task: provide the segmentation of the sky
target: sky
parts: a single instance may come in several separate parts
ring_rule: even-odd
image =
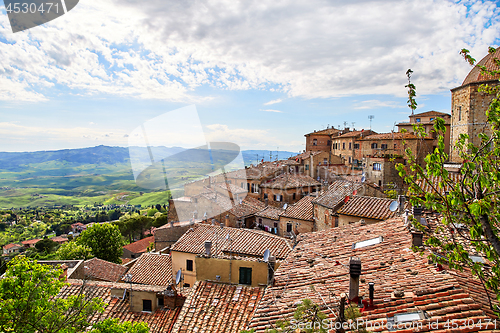
[[[196,108],[199,119],[193,119],[196,128],[201,127],[207,142],[222,141],[234,142],[244,149],[265,149],[298,152],[305,148],[304,134],[330,126],[370,129],[369,115],[374,115],[371,128],[379,133],[397,130],[395,123],[408,120],[406,69],[413,69],[412,83],[416,84],[418,112],[433,110],[450,113],[451,97],[450,89],[459,86],[471,68],[460,56],[459,51],[467,47],[478,61],[486,55],[488,46],[500,46],[500,19],[498,3],[489,1],[401,0],[360,1],[322,0],[245,1],[229,0],[208,1],[124,0],[81,0],[76,7],[61,17],[29,30],[13,33],[3,4],[0,14],[0,151],[30,151],[88,147],[99,145],[128,146],[131,133],[149,123],[174,134],[164,142],[149,143],[168,146],[190,146],[199,135],[164,114],[190,106]]]

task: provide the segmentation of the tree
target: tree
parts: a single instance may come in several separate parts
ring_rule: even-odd
[[[83,294],[68,297],[64,299],[56,297],[66,284],[60,278],[62,271],[49,266],[36,264],[36,261],[29,261],[25,256],[17,256],[9,262],[7,271],[0,281],[0,332],[14,332],[33,333],[37,332],[52,333],[73,333],[82,332],[90,325],[89,320],[93,314],[104,309],[101,299],[85,299]]]
[[[462,270],[466,269],[479,278],[485,288],[495,293],[500,301],[499,283],[500,279],[500,207],[497,203],[500,190],[500,86],[481,85],[479,90],[494,96],[486,114],[488,122],[491,127],[491,135],[479,133],[480,145],[474,146],[467,134],[461,134],[454,148],[463,160],[458,177],[449,173],[442,165],[448,160],[448,156],[444,151],[444,134],[445,130],[444,120],[437,118],[433,129],[438,135],[438,145],[434,151],[425,158],[426,164],[425,169],[416,164],[411,151],[406,151],[409,162],[407,168],[400,164],[396,168],[409,186],[410,202],[416,206],[423,206],[440,214],[442,218],[438,227],[430,232],[417,221],[413,221],[413,225],[429,235],[425,243],[436,253],[429,256],[433,261],[441,264],[446,263],[451,268]],[[415,94],[415,86],[408,82],[409,96],[408,104],[413,111],[416,107]],[[463,49],[461,53],[470,64],[474,65],[475,61],[469,54],[469,50]],[[500,70],[488,70],[484,66],[480,66],[483,73],[493,76],[500,74]],[[474,259],[473,254],[485,258],[489,265]],[[416,128],[416,133],[422,137],[426,135],[422,128]],[[500,68],[500,61],[494,57],[493,62]],[[498,311],[489,298],[491,310]],[[411,69],[406,73],[410,81]],[[488,52],[493,53],[496,49],[490,48]],[[423,186],[432,189],[424,191]]]
[[[53,250],[58,244],[50,239],[42,239],[35,244],[35,249],[40,253],[50,254]]]
[[[145,323],[135,323],[127,322],[119,323],[118,319],[107,319],[94,325],[93,329],[90,333],[149,333],[148,325]]]
[[[88,246],[91,250],[93,256],[108,261],[116,263],[121,263],[121,256],[123,253],[123,243],[121,234],[118,226],[107,223],[95,224],[88,228],[78,237],[77,242],[78,244]]]
[[[85,245],[79,244],[75,241],[71,241],[61,245],[55,253],[56,258],[59,260],[85,260],[89,259],[93,257],[91,248]]]

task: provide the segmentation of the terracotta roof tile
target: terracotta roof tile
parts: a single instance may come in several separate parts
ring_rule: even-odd
[[[488,317],[474,297],[486,297],[480,293],[472,294],[463,288],[454,274],[446,271],[439,271],[429,263],[427,258],[410,250],[412,236],[406,228],[402,219],[396,218],[364,226],[356,224],[318,232],[302,234],[298,236],[298,244],[276,271],[275,276],[275,284],[267,289],[249,325],[258,332],[263,332],[270,327],[278,320],[290,319],[300,301],[307,298],[318,304],[323,312],[334,321],[338,315],[336,308],[339,304],[339,294],[349,292],[349,271],[348,264],[351,257],[359,257],[363,266],[360,285],[360,296],[368,297],[368,282],[375,282],[374,304],[375,309],[363,312],[361,319],[366,319],[368,324],[385,321],[396,313],[412,312],[418,309],[425,310],[431,321],[439,319],[443,326],[448,318],[472,319],[485,321]],[[354,243],[379,237],[383,236],[383,242],[356,249],[351,248]],[[394,296],[393,291],[404,291],[405,295],[402,299]],[[467,332],[467,329],[458,329],[453,332]],[[388,331],[383,327],[374,331]],[[484,327],[473,331],[487,331]],[[464,278],[470,280],[470,276]]]
[[[43,239],[33,239],[31,240],[26,240],[21,242],[22,244],[26,246],[27,245],[32,245],[33,243],[33,245],[37,243]]]
[[[212,241],[212,255],[221,255],[224,253],[228,253],[258,257],[262,257],[265,249],[269,248],[271,252],[278,259],[284,259],[292,249],[288,240],[284,238],[262,231],[251,229],[222,227],[203,224],[199,224],[189,230],[171,247],[171,251],[185,252],[190,253],[201,254],[205,253],[205,241]],[[225,237],[229,234],[230,240]]]
[[[245,197],[241,202],[241,204],[237,203],[228,211],[237,217],[242,217],[252,215],[263,209],[265,206],[265,204],[258,200],[249,196]]]
[[[414,117],[429,116],[451,116],[450,114],[436,111],[432,110],[431,111],[421,112],[423,113],[418,113],[413,115]]]
[[[191,293],[187,298],[181,311],[178,319],[174,327],[174,331],[181,333],[201,332],[210,333],[237,333],[244,329],[248,324],[258,304],[264,293],[264,288],[217,284],[204,281],[198,281],[193,287]]]
[[[171,285],[173,281],[172,274],[172,261],[170,255],[155,253],[143,253],[136,261],[127,273],[132,276],[131,283],[160,286],[167,286]]]
[[[493,77],[488,75],[482,75],[479,66],[485,66],[489,70],[498,70],[498,67],[493,60],[493,58],[500,58],[500,47],[492,54],[488,54],[472,69],[464,80],[462,86],[472,83],[491,80],[498,79],[500,76],[498,74]]]
[[[383,133],[371,135],[366,137],[360,138],[360,140],[404,140],[402,139],[409,140],[415,140],[420,139],[419,137],[411,133],[407,133],[396,132],[392,133]],[[428,137],[427,137],[423,139],[432,140],[434,140],[432,138]]]
[[[354,131],[343,134],[337,137],[337,138],[341,139],[342,138],[367,136],[375,134],[377,134],[377,133],[371,130],[361,130],[357,131]]]
[[[279,220],[279,215],[282,213],[284,213],[284,210],[282,208],[278,208],[273,206],[267,206],[262,210],[255,214],[255,216],[260,217],[266,218],[274,220]]]
[[[151,236],[135,242],[127,245],[122,248],[129,250],[133,253],[143,253],[147,251],[148,246],[152,243],[154,244],[155,240],[154,241],[154,236]]]
[[[394,217],[396,213],[389,210],[390,204],[394,201],[393,199],[362,196],[353,196],[337,211],[339,215],[340,214],[365,218],[384,220]]]
[[[313,221],[313,206],[312,202],[316,197],[309,195],[304,197],[294,204],[288,206],[285,211],[280,214],[280,216],[297,219],[308,221]]]
[[[22,245],[14,243],[9,243],[11,244],[8,244],[4,246],[3,247],[4,250],[6,250],[17,247],[21,247],[19,248],[23,247]]]
[[[270,188],[284,189],[304,187],[313,187],[322,185],[311,177],[310,176],[297,174],[287,174],[289,173],[280,175],[269,181],[260,185],[261,187]]]
[[[353,192],[358,190],[363,187],[363,184],[347,180],[338,180],[330,184],[328,190],[319,194],[317,198],[313,200],[313,203],[332,209],[337,209],[343,202],[346,196],[352,196]]]
[[[110,262],[98,258],[94,258],[84,262],[85,275],[91,278],[99,279],[104,281],[115,282],[120,280],[122,276],[127,270],[127,268],[121,265]]]
[[[128,289],[131,284],[119,283],[115,283],[91,281],[85,281],[84,294],[88,297],[94,298],[96,297],[102,299],[106,305],[104,312],[96,314],[91,320],[91,324],[106,319],[117,319],[121,322],[127,321],[134,322],[143,322],[148,324],[151,333],[163,333],[172,332],[173,326],[181,308],[179,307],[173,310],[162,308],[158,308],[154,313],[142,312],[134,312],[130,311],[130,307],[128,299],[117,298],[111,296],[111,288]],[[70,285],[65,287],[61,290],[60,297],[67,297],[72,295],[76,295],[80,292],[82,284],[82,280],[68,280]],[[140,290],[152,292],[162,292],[166,287],[161,287],[141,286],[135,285],[133,290]]]

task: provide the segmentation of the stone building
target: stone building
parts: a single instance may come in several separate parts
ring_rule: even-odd
[[[409,116],[409,122],[402,122],[397,124],[399,133],[403,128],[409,133],[414,133],[413,125],[419,125],[423,127],[428,136],[434,138],[433,145],[433,149],[437,147],[438,143],[438,134],[433,131],[433,127],[437,118],[441,118],[445,121],[445,125],[446,131],[444,134],[445,154],[449,154],[450,144],[450,133],[451,115],[446,113],[435,111],[428,111]]]
[[[261,201],[265,202],[276,207],[283,207],[284,204],[290,204],[298,202],[301,198],[319,190],[321,186],[321,184],[310,176],[304,175],[285,173],[261,185],[262,192]]]
[[[306,140],[306,151],[320,151],[329,152],[331,149],[332,137],[338,136],[341,131],[336,129],[332,126],[323,130],[315,131],[311,133],[305,134]]]
[[[349,165],[356,167],[360,167],[362,158],[361,147],[359,140],[363,138],[377,133],[371,130],[366,130],[362,130],[349,132],[341,135],[333,139],[332,148],[331,153],[343,159],[344,164]]]
[[[493,76],[482,75],[479,66],[484,66],[489,70],[499,70],[493,58],[500,58],[500,48],[497,48],[493,54],[489,54],[480,61],[469,73],[463,82],[461,86],[451,89],[452,97],[452,102],[451,109],[452,113],[451,124],[451,139],[452,147],[458,141],[460,134],[467,134],[474,145],[480,145],[479,133],[491,134],[491,130],[487,121],[486,112],[494,96],[482,92],[478,92],[478,88],[483,84],[493,85],[497,85],[500,75]],[[461,163],[462,161],[457,151],[452,148],[451,151],[450,161],[456,163]]]

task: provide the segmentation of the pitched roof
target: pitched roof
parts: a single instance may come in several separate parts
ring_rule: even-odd
[[[224,253],[231,253],[235,254],[262,257],[265,250],[270,249],[271,253],[278,259],[284,259],[292,249],[288,240],[284,238],[262,231],[242,228],[235,228],[215,226],[204,224],[199,224],[189,230],[171,247],[171,251],[185,252],[189,253],[200,254],[205,254],[205,241],[212,241],[212,255],[218,256]],[[225,237],[229,234],[230,240]]]
[[[280,214],[280,216],[297,219],[308,221],[313,221],[313,206],[312,202],[316,197],[309,195],[302,198],[297,202],[293,204],[288,206],[285,211]]]
[[[242,188],[242,187],[232,184],[226,183],[215,183],[210,185],[214,187],[222,190],[226,192],[230,192],[233,194],[238,194],[247,193],[247,190]]]
[[[245,328],[250,320],[258,304],[264,293],[264,288],[218,284],[202,281],[197,281],[191,291],[185,302],[178,319],[174,326],[174,331],[181,333],[195,332],[216,333],[232,333],[239,332]]]
[[[255,216],[260,217],[266,218],[274,220],[279,220],[279,215],[285,211],[281,208],[279,208],[272,206],[267,206],[262,210],[256,213]]]
[[[353,191],[356,191],[363,187],[363,183],[357,183],[352,181],[344,180],[337,180],[330,184],[328,190],[319,194],[317,198],[313,200],[313,203],[332,209],[337,209],[344,200],[346,196],[353,194]]]
[[[162,286],[167,286],[171,285],[173,281],[172,274],[172,261],[170,255],[157,253],[144,253],[137,259],[135,263],[128,272],[132,277],[131,282],[139,284]]]
[[[268,188],[283,189],[305,187],[316,186],[320,186],[321,184],[310,176],[298,174],[291,174],[287,173],[278,176],[267,182],[260,185],[260,187]]]
[[[263,209],[265,206],[265,204],[258,200],[249,196],[246,196],[241,202],[241,204],[237,203],[228,211],[237,217],[242,217],[252,215]]]
[[[115,282],[120,280],[127,270],[127,268],[121,265],[110,262],[97,258],[93,258],[84,262],[85,275],[91,278],[95,278],[104,281]]]
[[[35,244],[42,240],[43,239],[34,239],[30,240],[26,240],[21,242],[23,245],[30,245]]]
[[[339,215],[340,214],[365,218],[384,220],[394,217],[396,213],[389,210],[390,204],[394,201],[393,199],[372,197],[364,196],[353,196],[337,211]]]
[[[450,114],[436,111],[432,110],[433,111],[428,111],[420,113],[415,114],[412,116],[410,114],[410,117],[414,117],[427,116],[451,116]]]
[[[449,173],[449,176],[451,183],[447,184],[443,187],[437,186],[443,180],[441,176],[432,176],[434,175],[429,176],[429,182],[423,179],[419,179],[415,182],[420,186],[424,193],[436,193],[436,191],[443,195],[448,191],[452,191],[454,187],[457,183],[461,181],[462,175],[458,173]]]
[[[151,236],[124,246],[123,248],[128,250],[132,252],[133,253],[143,253],[147,251],[148,246],[152,243],[154,244],[155,240],[154,241],[154,236]]]
[[[275,284],[267,289],[249,326],[262,333],[279,319],[290,319],[299,301],[307,298],[316,303],[329,318],[336,319],[337,314],[334,309],[339,305],[339,294],[349,292],[349,269],[348,265],[350,257],[358,257],[361,261],[360,296],[368,297],[368,282],[375,282],[374,302],[375,310],[362,312],[362,318],[370,324],[376,321],[385,324],[388,318],[397,313],[413,312],[417,310],[425,310],[430,318],[427,322],[438,320],[442,323],[449,319],[473,318],[476,322],[480,319],[484,321],[487,317],[476,297],[486,297],[469,293],[452,272],[438,271],[434,265],[428,263],[428,258],[410,250],[412,239],[402,219],[398,218],[363,226],[358,223],[325,231],[302,234],[298,236],[298,243],[294,250],[280,266],[275,273]],[[381,237],[383,242],[354,249],[351,245],[358,242]],[[394,296],[393,291],[405,291],[405,298],[399,298]],[[453,332],[470,332],[465,328]],[[466,280],[474,280],[469,276]]]
[[[341,131],[332,127],[326,129],[312,132],[304,135],[304,136],[317,135],[330,135],[335,134]]]
[[[343,134],[337,137],[336,139],[348,138],[351,137],[366,136],[372,135],[377,133],[371,130],[360,130],[358,131],[354,131]]]
[[[121,322],[125,321],[136,322],[143,322],[149,325],[150,333],[164,333],[171,332],[175,321],[181,309],[180,307],[173,310],[162,308],[158,308],[154,313],[142,312],[134,312],[130,311],[129,298],[124,299],[111,296],[111,289],[117,288],[126,290],[130,288],[130,284],[126,283],[114,283],[95,281],[85,281],[84,294],[88,297],[97,298],[101,298],[106,305],[103,313],[96,314],[92,319],[92,323],[98,322],[107,319],[117,319]],[[63,287],[59,296],[66,297],[76,295],[80,292],[83,281],[79,280],[68,280],[69,286]],[[140,290],[152,292],[162,292],[166,287],[143,286],[134,285],[134,290]]]
[[[9,243],[11,244],[4,245],[3,248],[4,250],[8,250],[12,248],[19,247],[23,247],[22,245],[14,243]]]
[[[61,236],[57,236],[50,239],[53,241],[59,243],[64,243],[69,241],[70,240],[66,237]]]

